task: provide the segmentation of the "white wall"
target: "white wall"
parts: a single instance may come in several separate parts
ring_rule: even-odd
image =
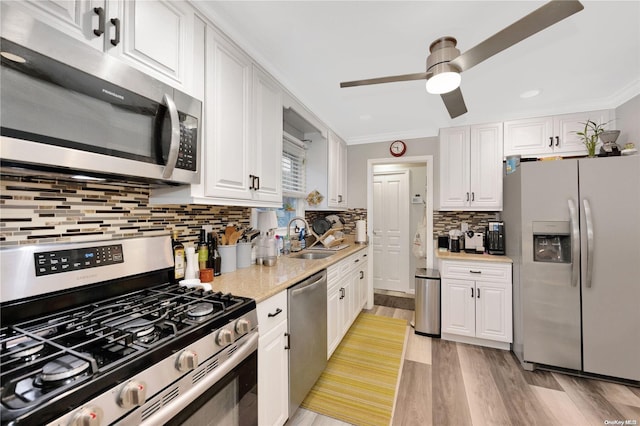
[[[367,161],[370,159],[389,158],[393,158],[389,151],[389,146],[392,141],[368,144],[352,145],[348,145],[348,208],[367,208]],[[433,155],[434,161],[434,200],[436,200],[438,195],[438,176],[439,172],[438,159],[439,146],[437,137],[430,137],[426,138],[410,139],[404,141],[407,147],[406,157],[428,155]]]
[[[621,147],[630,142],[635,144],[636,149],[640,149],[640,96],[639,94],[625,103],[619,106],[615,109],[616,125],[610,130],[621,130],[621,134],[617,140],[617,142]]]

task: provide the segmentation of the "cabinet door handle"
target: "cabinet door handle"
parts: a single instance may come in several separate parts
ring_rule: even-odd
[[[98,15],[98,29],[94,29],[93,32],[96,36],[100,36],[104,33],[105,29],[105,16],[104,9],[101,7],[95,7],[94,9],[94,13]]]
[[[550,140],[549,147],[552,147],[553,145],[553,137],[549,137]]]
[[[250,184],[249,189],[251,190],[255,189],[254,186],[255,176],[253,175],[249,175],[250,180]]]
[[[342,195],[338,195],[338,201],[340,204],[343,200],[343,199]]]
[[[468,191],[466,194],[466,201],[468,202],[470,200],[469,193]]]
[[[282,312],[282,309],[278,308],[277,308],[275,312],[276,313],[268,313],[268,317],[274,317],[278,315]]]
[[[473,270],[468,271],[473,274],[481,274],[482,272],[483,271]]]
[[[363,279],[364,277],[364,272],[362,271],[360,271],[360,279]]]
[[[559,136],[554,137],[556,138],[556,141],[555,146],[558,147],[559,145]]]
[[[472,196],[471,201],[475,201],[475,192],[470,193],[472,194]]]
[[[474,295],[474,288],[471,288],[471,298],[472,298],[476,297]]]
[[[290,348],[290,335],[289,333],[285,333],[285,336],[287,340],[287,342],[284,348],[285,350],[289,350]]]
[[[345,296],[345,292],[344,294],[345,289],[344,288],[340,288],[340,295],[341,293],[340,299],[343,299]]]
[[[360,260],[361,259],[356,259],[355,258],[354,263],[358,263]]]
[[[110,41],[113,46],[117,46],[120,42],[120,22],[119,18],[113,18],[109,21],[115,26],[115,38],[110,40]]]
[[[480,296],[480,290],[478,287],[477,292],[477,297],[479,300]]]
[[[255,176],[255,179],[257,183],[255,186],[254,184],[255,188],[253,189],[258,190],[260,189],[260,178],[259,176]]]

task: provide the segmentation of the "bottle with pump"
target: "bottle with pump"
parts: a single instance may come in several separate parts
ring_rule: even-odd
[[[199,240],[197,248],[198,256],[198,270],[206,269],[209,256],[209,250],[207,242],[207,235],[205,230],[201,228],[200,233]]]
[[[217,249],[217,241],[214,235],[212,234],[209,240],[209,245],[208,254],[209,258],[207,263],[207,267],[214,269],[214,276],[221,276],[221,257]]]
[[[184,278],[185,274],[185,250],[184,246],[178,239],[178,231],[174,230],[172,233],[172,247],[174,259],[174,268],[172,273],[171,280],[174,283],[176,283]]]

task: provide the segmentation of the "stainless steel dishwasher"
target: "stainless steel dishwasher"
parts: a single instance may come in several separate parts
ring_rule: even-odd
[[[326,269],[287,289],[288,291],[288,306],[289,316],[288,320],[289,338],[289,417],[291,418],[319,377],[327,365],[327,284]]]

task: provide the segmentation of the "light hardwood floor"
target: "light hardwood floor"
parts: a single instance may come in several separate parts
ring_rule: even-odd
[[[522,369],[514,355],[510,352],[451,342],[417,335],[410,329],[392,424],[409,426],[486,425],[561,425],[580,426],[601,425],[640,426],[640,388],[545,371],[528,372]],[[348,424],[300,408],[286,425],[315,426],[343,426]],[[373,314],[405,319],[410,323],[413,319],[413,311],[374,305],[373,310],[365,311]]]

